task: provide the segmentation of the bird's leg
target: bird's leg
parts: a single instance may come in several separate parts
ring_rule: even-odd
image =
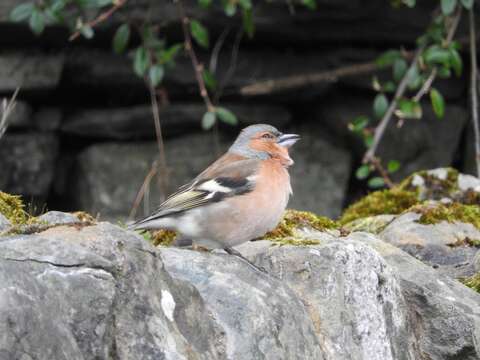
[[[246,263],[252,267],[256,270],[261,272],[267,274],[267,272],[263,267],[259,267],[254,264],[241,254],[241,253],[234,249],[229,247],[225,247],[224,250],[226,252],[231,255],[235,256],[246,262]]]

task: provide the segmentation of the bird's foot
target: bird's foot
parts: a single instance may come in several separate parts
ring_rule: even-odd
[[[225,250],[224,251],[231,255],[235,256],[239,258],[245,262],[250,266],[252,267],[257,271],[259,271],[265,274],[269,274],[268,273],[265,268],[261,267],[258,266],[254,264],[240,253],[240,252],[232,248],[227,247],[223,249]]]

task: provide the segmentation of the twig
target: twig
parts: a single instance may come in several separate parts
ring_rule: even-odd
[[[16,99],[19,92],[20,88],[17,88],[14,93],[10,99],[11,100],[4,99],[2,103],[2,113],[0,119],[0,139],[2,138],[7,129],[8,125],[8,121],[9,117],[14,109],[16,105]]]
[[[143,198],[147,188],[148,188],[153,177],[154,177],[158,170],[158,166],[155,160],[152,165],[150,170],[145,178],[143,183],[137,194],[135,199],[131,210],[129,215],[129,219],[134,219],[136,215],[139,206]]]
[[[370,162],[375,168],[377,170],[384,180],[384,181],[388,188],[390,188],[394,187],[394,184],[390,178],[388,173],[382,165],[380,159],[379,159],[376,157],[374,157]]]
[[[108,19],[128,1],[126,0],[116,0],[115,2],[114,0],[114,5],[104,12],[99,15],[93,20],[84,24],[92,28]],[[81,32],[82,31],[78,30],[72,34],[69,38],[69,41],[72,41],[76,39],[81,35]]]
[[[184,45],[186,50],[190,57],[195,74],[201,97],[205,103],[208,111],[214,111],[214,107],[210,98],[203,78],[203,74],[204,66],[199,62],[194,50],[189,28],[190,20],[186,14],[181,0],[173,0],[176,2],[184,36]]]
[[[474,130],[475,152],[475,156],[477,171],[477,176],[480,177],[480,134],[478,114],[477,80],[477,68],[476,45],[475,25],[474,18],[474,13],[473,8],[469,10],[470,43],[471,67],[471,82],[470,86],[471,96],[471,105],[472,119]]]
[[[221,50],[228,35],[230,31],[230,27],[226,27],[219,37],[218,38],[212,50],[212,53],[210,58],[209,67],[209,71],[213,74],[216,72],[219,55]]]
[[[437,73],[437,68],[433,68],[428,77],[420,89],[417,93],[413,98],[413,100],[417,102],[421,100],[421,99],[430,89],[434,80],[435,80]]]
[[[396,109],[398,100],[402,97],[406,90],[409,80],[409,73],[416,65],[426,45],[421,45],[416,51],[410,66],[398,86],[394,96],[386,112],[375,130],[373,142],[371,147],[366,152],[363,159],[363,163],[368,163],[373,161],[377,149],[385,131]],[[461,6],[459,6],[450,26],[446,39],[447,44],[451,42],[457,29],[461,14]],[[432,71],[429,77],[422,88],[417,95],[419,100],[428,90],[436,77],[436,71]]]

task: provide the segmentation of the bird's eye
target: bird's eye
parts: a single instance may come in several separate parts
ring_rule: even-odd
[[[273,135],[269,133],[266,133],[262,135],[262,138],[267,139],[273,139],[274,137]]]

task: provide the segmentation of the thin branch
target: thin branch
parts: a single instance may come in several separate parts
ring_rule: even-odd
[[[173,0],[176,2],[184,36],[184,45],[186,50],[190,57],[201,96],[204,101],[208,111],[214,111],[214,107],[210,98],[203,78],[203,74],[204,66],[199,62],[194,50],[189,28],[190,20],[186,14],[183,4],[181,0]]]
[[[212,50],[212,51],[209,64],[209,71],[213,74],[216,72],[219,55],[221,50],[230,31],[230,27],[226,27],[219,37],[218,38]]]
[[[99,15],[93,20],[84,24],[92,28],[103,22],[107,20],[128,1],[126,0],[116,0],[115,2],[114,0],[114,5],[104,12]],[[81,35],[81,32],[82,31],[78,30],[72,34],[69,38],[69,41],[72,41],[76,39]]]
[[[392,100],[386,112],[375,130],[373,142],[371,147],[366,152],[363,159],[364,163],[372,162],[375,157],[377,149],[387,127],[396,109],[398,100],[402,97],[406,90],[409,80],[409,73],[415,66],[425,48],[425,45],[421,45],[416,51],[412,61],[408,69],[399,84]],[[446,39],[446,43],[449,44],[452,40],[456,31],[461,15],[461,6],[459,6],[450,26]],[[427,87],[424,85],[416,97],[418,96],[418,100],[428,91],[436,76],[437,71],[432,71],[429,77],[425,83],[427,83]]]
[[[433,68],[428,77],[420,89],[417,93],[413,98],[414,101],[420,101],[423,96],[429,91],[436,77],[437,73],[437,67]]]
[[[376,157],[374,157],[371,161],[371,163],[379,173],[382,177],[384,180],[384,181],[388,188],[393,188],[394,186],[394,184],[390,178],[388,173],[382,165],[380,159],[379,159]]]
[[[149,186],[151,181],[157,172],[158,166],[155,160],[152,165],[150,170],[145,178],[143,183],[137,194],[135,199],[131,210],[129,215],[129,219],[134,219],[136,215],[138,208],[140,205],[146,191],[146,190]]]
[[[20,88],[17,88],[12,96],[9,100],[5,99],[2,101],[1,110],[2,111],[0,119],[0,139],[2,138],[6,131],[8,126],[8,121],[10,116],[16,105],[16,99],[19,92]]]
[[[478,114],[478,107],[477,84],[477,66],[476,43],[475,25],[474,18],[474,13],[473,8],[469,10],[470,44],[471,66],[471,82],[470,86],[471,98],[471,105],[472,119],[474,130],[475,152],[475,156],[477,171],[477,176],[480,177],[480,134]]]

